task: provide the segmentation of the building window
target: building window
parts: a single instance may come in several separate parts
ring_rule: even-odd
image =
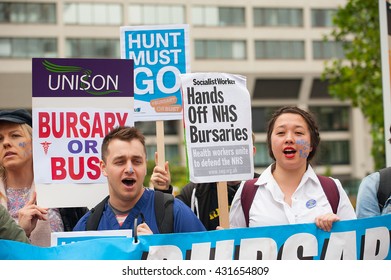
[[[66,39],[66,56],[69,58],[116,58],[120,57],[120,44],[119,39]]]
[[[263,41],[257,40],[259,41],[255,41],[255,51],[256,59],[304,59],[305,55],[304,54],[304,41]]]
[[[341,42],[327,41],[313,41],[313,58],[316,59],[324,59],[337,58],[342,59],[345,57],[344,54],[343,43]]]
[[[253,12],[254,22],[254,26],[268,26],[270,27],[275,26],[296,27],[303,27],[303,10],[294,8],[254,8]]]
[[[58,55],[57,48],[57,40],[54,38],[0,38],[0,57],[15,58],[21,58],[44,57],[55,57]]]
[[[226,59],[241,60],[246,58],[246,41],[222,40],[195,40],[195,59]]]
[[[16,3],[4,2],[0,2],[0,23],[39,23],[47,23],[51,24],[56,23],[56,4],[52,3],[26,3],[22,2]]]
[[[253,99],[298,99],[301,87],[302,81],[301,79],[292,79],[286,78],[288,79],[256,79],[254,91],[253,95]]]
[[[193,25],[198,26],[245,26],[245,9],[241,7],[227,7],[205,6],[196,6],[192,8],[192,21]]]
[[[257,167],[266,167],[270,165],[273,161],[271,157],[269,156],[269,152],[267,147],[267,143],[255,143],[256,151],[255,155],[254,156],[254,166]]]
[[[266,133],[267,131],[267,126],[268,122],[271,118],[272,114],[280,107],[253,107],[252,110],[252,129],[254,133]]]
[[[174,166],[180,164],[179,148],[178,145],[174,144],[166,144],[165,147],[165,160],[170,162],[171,168],[175,168]],[[148,161],[152,161],[155,162],[155,153],[157,149],[156,145],[146,145],[147,159]]]
[[[346,106],[328,107],[330,106],[309,106],[309,110],[316,116],[318,123],[320,131],[349,131],[349,112],[350,108]]]
[[[321,141],[317,149],[317,153],[314,159],[317,165],[346,165],[350,164],[350,148],[349,141],[342,140],[344,141]]]
[[[153,4],[155,5],[141,4],[130,4],[128,7],[128,15],[130,24],[143,24],[147,25],[158,24],[181,24],[185,23],[185,11],[183,5],[161,5]]]
[[[156,135],[156,122],[150,121],[145,121],[141,122],[135,122],[135,127],[136,127],[145,135]],[[178,129],[179,121],[175,120],[167,120],[165,121],[164,122],[164,134],[167,135],[177,135],[178,133]]]
[[[171,164],[176,165],[180,164],[181,161],[179,152],[179,148],[177,144],[167,144],[166,146],[165,144],[165,149],[166,161],[169,161]]]
[[[324,98],[330,99],[331,97],[328,90],[329,84],[328,80],[322,80],[318,78],[314,78],[312,84],[310,94],[311,99],[326,99]]]
[[[155,153],[157,150],[157,149],[156,145],[146,145],[147,161],[155,161]]]
[[[90,25],[121,25],[123,21],[122,16],[122,6],[119,4],[92,3],[91,3],[64,3],[64,20],[65,24]]]
[[[311,19],[312,27],[332,27],[333,25],[333,18],[336,13],[336,9],[312,9],[311,12]]]

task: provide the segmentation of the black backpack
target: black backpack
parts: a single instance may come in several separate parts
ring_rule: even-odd
[[[379,171],[380,175],[379,188],[377,193],[378,203],[380,211],[381,213],[382,211],[385,203],[390,196],[391,194],[391,167],[387,167],[380,170]]]
[[[160,233],[173,233],[173,206],[174,196],[171,194],[156,191],[154,192],[155,198],[154,203],[156,220],[158,227]],[[93,208],[91,210],[91,215],[87,218],[86,229],[87,231],[92,230],[97,230],[104,208],[109,196],[108,196]]]

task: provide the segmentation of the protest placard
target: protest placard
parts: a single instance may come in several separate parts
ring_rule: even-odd
[[[387,166],[391,166],[391,147],[388,143],[388,141],[391,137],[389,128],[391,127],[391,70],[390,72],[391,66],[391,2],[384,0],[378,0],[379,6],[380,33],[381,45],[382,74],[383,105],[384,115],[385,134],[385,138],[386,160]]]
[[[88,231],[82,231],[60,232],[51,232],[51,246],[56,246],[74,243],[74,242],[78,242],[88,240],[102,238],[108,238],[119,237],[132,238],[132,229],[125,229],[123,230],[102,230],[98,231],[94,230]]]
[[[239,181],[253,178],[254,169],[253,159],[251,101],[249,93],[246,87],[246,80],[244,76],[222,73],[191,73],[180,75],[183,98],[184,122],[190,181],[194,183],[217,182],[217,187],[219,211],[219,225],[225,228],[229,228],[228,213],[227,181]]]
[[[121,58],[134,60],[134,99],[135,121],[148,121],[175,120],[182,119],[182,101],[179,76],[181,74],[190,72],[190,60],[188,47],[189,43],[188,32],[188,25],[184,24],[183,25],[133,26],[124,26],[120,28]]]
[[[133,64],[132,60],[112,59],[63,59],[33,58],[33,94],[32,99],[34,179],[38,195],[38,204],[47,207],[72,207],[83,206],[92,207],[108,194],[108,189],[105,177],[100,173],[100,153],[101,143],[105,135],[116,126],[133,125]]]
[[[134,75],[135,79],[134,90],[134,101],[135,121],[156,121],[157,150],[158,156],[158,165],[163,167],[165,160],[164,131],[164,120],[175,120],[182,119],[182,95],[181,97],[179,74],[190,72],[189,42],[188,27],[187,23],[179,25],[172,25],[124,26],[120,28],[121,58],[134,60]]]
[[[183,118],[185,131],[190,180],[195,183],[244,180],[253,178],[254,167],[253,159],[251,101],[249,93],[246,87],[246,80],[244,76],[222,73],[191,73],[181,75],[183,96],[184,117]]]

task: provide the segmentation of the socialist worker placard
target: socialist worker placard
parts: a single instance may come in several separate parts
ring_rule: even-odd
[[[184,115],[183,119],[185,130],[187,156],[189,169],[190,181],[196,183],[245,180],[253,178],[254,169],[253,160],[251,101],[246,85],[246,77],[227,73],[191,73],[181,75]]]

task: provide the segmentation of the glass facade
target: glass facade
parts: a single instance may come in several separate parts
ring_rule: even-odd
[[[0,57],[5,58],[21,58],[44,57],[55,57],[58,55],[57,48],[57,38],[0,38]]]
[[[267,131],[267,126],[268,122],[272,115],[274,111],[278,109],[280,107],[253,107],[252,110],[252,128],[254,133],[266,133]]]
[[[272,26],[280,27],[284,26],[285,27],[303,27],[303,10],[299,8],[254,8],[253,10],[254,26],[263,26],[274,27]]]
[[[255,41],[255,53],[256,59],[305,59],[304,41],[287,41],[277,40],[273,41],[265,40]]]
[[[65,24],[90,25],[120,25],[123,23],[122,14],[122,5],[118,4],[94,3],[64,3],[64,20]]]
[[[165,160],[169,162],[172,166],[180,164],[179,148],[177,144],[166,144],[165,147]],[[147,160],[150,161],[155,161],[155,153],[157,149],[156,145],[146,145],[147,156]]]
[[[332,106],[334,107],[328,106],[309,106],[309,110],[316,116],[320,131],[349,131],[350,112],[350,108],[346,106]]]
[[[313,59],[324,59],[339,58],[343,60],[344,56],[343,44],[340,42],[320,41],[315,41],[317,40],[313,41]]]
[[[141,122],[135,122],[135,127],[136,127],[145,135],[156,135],[156,122],[150,121],[145,121]],[[168,121],[164,121],[164,134],[167,135],[177,135],[179,131],[178,130],[178,126],[180,121],[176,120],[166,120]]]
[[[130,4],[128,7],[128,12],[129,24],[151,25],[154,24],[181,24],[185,23],[185,11],[184,6],[180,5],[170,5],[148,4]]]
[[[32,24],[36,23],[43,24],[52,24],[56,23],[56,4],[52,3],[44,3],[12,2],[0,2],[0,23],[11,23]]]
[[[273,161],[269,154],[268,150],[267,145],[266,143],[257,143],[255,144],[256,150],[256,152],[254,156],[254,166],[257,167],[266,167],[270,165]]]
[[[311,9],[311,23],[312,27],[332,27],[333,25],[333,17],[335,14],[337,10],[335,9]]]
[[[230,40],[195,40],[195,59],[224,59],[241,60],[246,58],[246,41]]]
[[[192,8],[192,24],[196,26],[245,26],[245,9],[241,7],[228,7],[206,6],[196,6]]]
[[[66,39],[66,56],[70,58],[120,58],[120,41],[117,39],[82,39],[77,38],[73,39]]]
[[[350,144],[348,140],[343,140],[339,141],[321,141],[314,159],[317,165],[346,165],[350,164]]]
[[[248,4],[225,1],[209,4],[201,1],[174,3],[133,3],[102,1],[79,2],[75,0],[65,1],[22,2],[9,0],[0,2],[0,57],[1,63],[19,59],[24,66],[33,57],[106,58],[121,58],[120,49],[119,26],[127,25],[191,24],[191,33],[190,52],[193,60],[192,71],[219,71],[236,72],[247,76],[253,105],[252,112],[253,131],[258,137],[256,141],[257,152],[254,158],[256,167],[262,168],[268,166],[271,162],[265,141],[267,123],[272,113],[283,104],[299,105],[308,108],[316,115],[321,133],[326,133],[327,142],[322,140],[317,159],[319,165],[332,165],[350,164],[350,153],[354,153],[356,142],[351,138],[352,120],[351,107],[344,104],[330,105],[331,98],[328,92],[328,83],[318,78],[322,60],[333,58],[344,58],[343,43],[321,41],[320,32],[331,30],[337,8],[315,8],[295,2],[293,7],[262,7],[261,3]],[[166,137],[165,148],[167,160],[184,165],[185,159],[178,159],[184,154],[178,149],[183,149],[183,135],[181,135],[181,120],[163,122]],[[155,141],[156,129],[156,122],[135,122],[145,135]],[[148,158],[153,160],[156,146],[152,143],[148,148]],[[308,67],[310,78],[296,69],[287,69],[293,67]],[[12,74],[6,72],[0,79],[7,81]],[[47,37],[38,35],[36,29]],[[227,66],[227,70],[222,69],[221,65]],[[23,73],[29,70],[17,69]]]

